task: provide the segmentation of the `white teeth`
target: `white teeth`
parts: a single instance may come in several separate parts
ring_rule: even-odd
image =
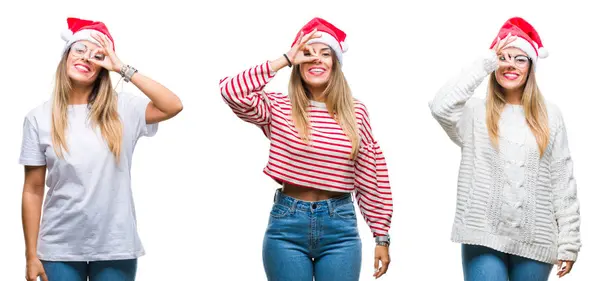
[[[511,78],[515,78],[519,76],[516,74],[512,74],[508,73],[503,75],[506,75],[504,76]]]
[[[325,71],[322,69],[311,69],[310,72],[314,72],[321,73]]]

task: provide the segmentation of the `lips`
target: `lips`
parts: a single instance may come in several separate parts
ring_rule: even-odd
[[[507,72],[503,74],[503,77],[509,80],[514,80],[518,79],[520,75],[516,73],[512,72]]]
[[[91,68],[89,66],[82,64],[76,64],[75,63],[74,68],[81,72],[85,72],[86,73],[91,71]]]
[[[312,67],[308,69],[308,71],[311,75],[315,75],[316,76],[321,75],[326,72],[326,69],[322,67]]]

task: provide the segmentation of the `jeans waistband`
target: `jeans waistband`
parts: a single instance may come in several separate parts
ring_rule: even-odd
[[[319,201],[312,202],[308,201],[299,200],[285,194],[279,189],[275,192],[274,203],[286,206],[293,210],[316,212],[322,211],[326,211],[331,212],[339,206],[353,203],[352,197],[350,193],[342,195],[337,197]]]

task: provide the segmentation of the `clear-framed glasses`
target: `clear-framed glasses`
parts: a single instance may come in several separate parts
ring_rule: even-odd
[[[498,57],[499,61],[505,63],[509,63],[510,61],[514,61],[514,63],[517,67],[522,68],[526,68],[532,60],[527,56],[523,55],[519,55],[513,56],[509,54],[505,55],[499,55]]]
[[[75,42],[71,47],[71,53],[76,56],[79,57],[83,57],[87,55],[88,51],[92,52],[93,51],[88,49],[87,45],[81,42]],[[105,56],[104,54],[100,53],[96,53],[93,58],[100,61],[104,60]],[[90,53],[87,58],[91,58],[91,53]]]

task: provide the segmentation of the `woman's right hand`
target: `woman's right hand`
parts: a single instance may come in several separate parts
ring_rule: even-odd
[[[493,49],[495,53],[499,56],[504,55],[504,50],[510,43],[514,42],[517,38],[517,36],[513,35],[510,32],[505,38],[501,40],[500,37],[497,37],[497,42]]]
[[[306,44],[309,40],[321,37],[320,33],[317,32],[317,29],[314,29],[313,31],[306,35],[301,32],[300,33],[299,39],[292,47],[287,53],[287,55],[292,64],[293,65],[297,65],[303,63],[309,62],[315,60],[317,55],[315,50],[311,46]]]
[[[26,267],[26,280],[29,281],[37,281],[38,276],[41,277],[41,281],[48,281],[44,268],[40,260],[36,257],[37,258],[32,258],[27,260]]]

